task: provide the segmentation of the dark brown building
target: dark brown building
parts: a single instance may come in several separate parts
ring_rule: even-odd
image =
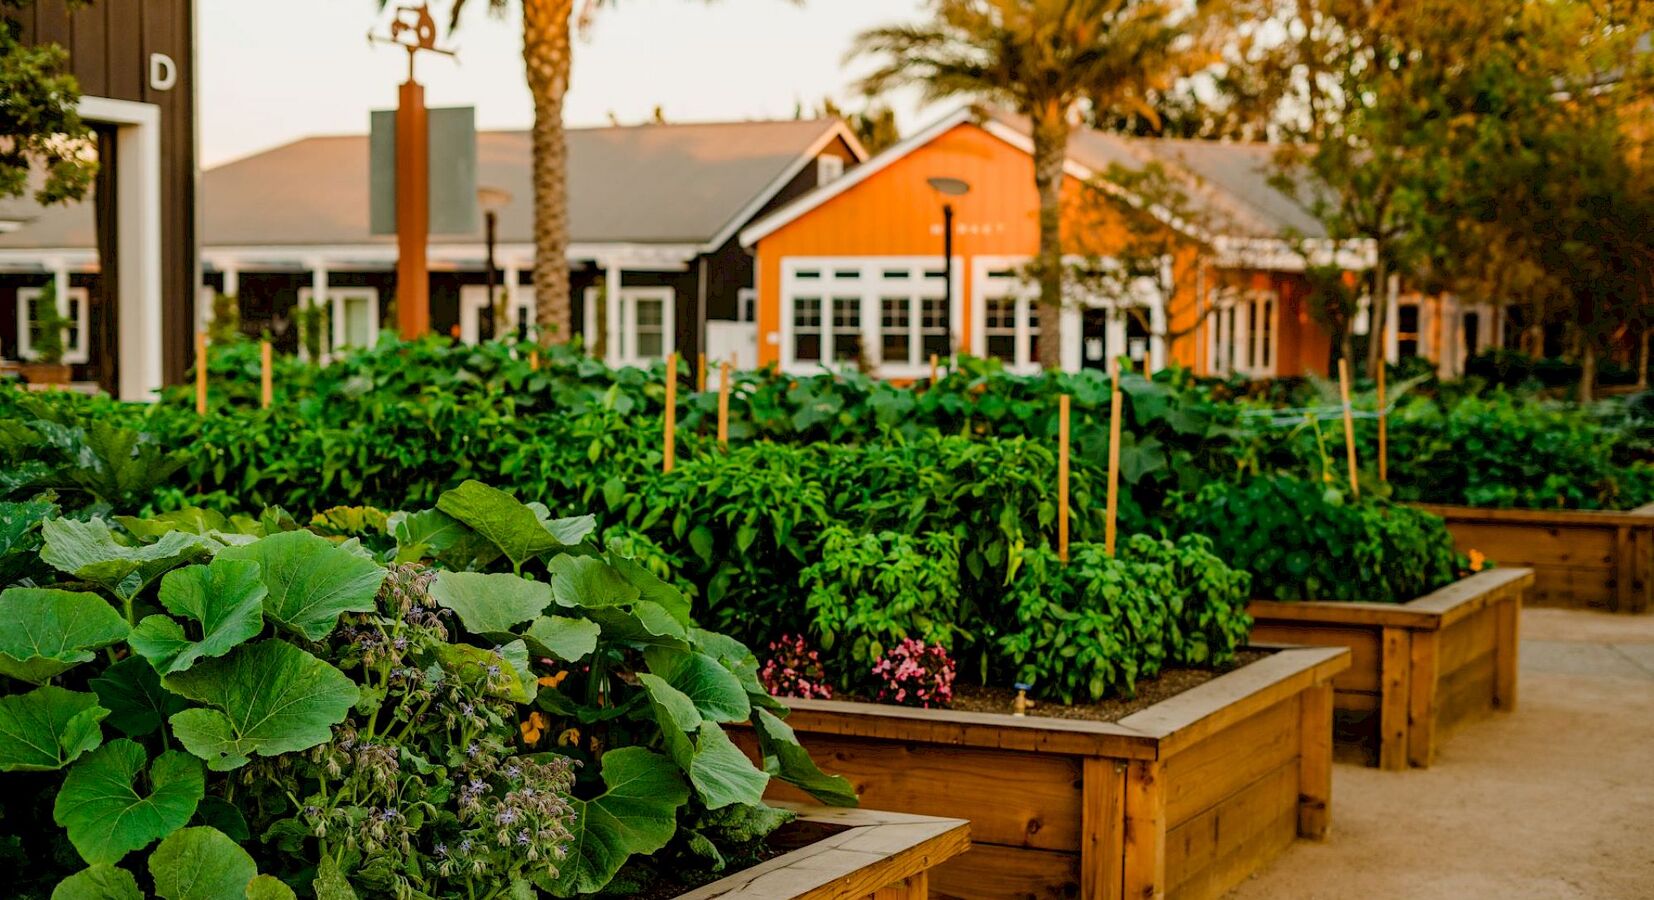
[[[69,51],[71,68],[82,90],[81,115],[97,132],[101,172],[92,198],[76,207],[43,210],[29,202],[0,202],[0,294],[0,349],[14,359],[29,343],[29,296],[51,281],[73,322],[67,355],[78,379],[95,381],[124,399],[145,399],[164,382],[182,379],[189,362],[198,280],[196,221],[196,84],[194,0],[98,0],[71,13],[61,0],[37,0],[4,14],[21,21],[25,41],[59,44]]]

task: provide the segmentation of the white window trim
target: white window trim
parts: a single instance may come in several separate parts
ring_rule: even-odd
[[[676,292],[670,286],[624,286],[619,289],[619,305],[608,319],[611,323],[618,322],[618,334],[610,336],[606,359],[611,366],[645,366],[663,360],[676,350]],[[640,300],[659,300],[662,304],[662,353],[660,357],[641,358],[637,355],[636,304]],[[583,291],[584,317],[582,331],[589,350],[598,336],[595,329],[599,293],[606,288],[602,285],[590,285]]]
[[[737,296],[737,307],[735,321],[746,323],[757,323],[758,295],[756,288],[746,287],[738,289]]]
[[[481,312],[489,306],[487,285],[461,285],[459,313],[460,339],[463,343],[474,345],[481,342]],[[536,299],[533,289],[520,286],[513,292],[507,284],[495,284],[495,303],[504,307],[506,317],[505,332],[496,327],[495,340],[499,339],[503,334],[515,332],[520,324],[519,307],[526,307],[532,324],[536,307]]]
[[[89,338],[90,333],[89,318],[90,294],[86,287],[70,287],[60,293],[58,301],[59,311],[67,316],[71,314],[76,323],[75,338],[72,346],[66,343],[63,363],[72,365],[90,363]],[[21,287],[16,292],[16,310],[18,334],[18,358],[27,361],[35,360],[36,355],[32,347],[30,327],[34,302],[44,293],[44,287]]]
[[[922,310],[922,301],[910,304],[910,315],[914,316],[910,338],[910,360],[888,364],[882,361],[882,299],[887,292],[882,270],[899,268],[927,272],[939,270],[942,259],[938,256],[789,257],[782,260],[780,351],[781,371],[796,374],[814,374],[852,364],[832,360],[831,297],[856,297],[860,301],[861,340],[874,366],[874,376],[889,379],[925,378],[929,373],[928,359],[922,354],[923,336],[918,315]],[[799,361],[794,358],[794,300],[801,293],[822,297],[822,330],[821,361]],[[949,346],[958,347],[962,321],[964,258],[955,256],[951,273],[952,301],[949,311]],[[939,278],[919,276],[926,290],[918,293],[912,275],[895,283],[912,298],[923,300],[928,294],[939,300],[945,292]],[[841,270],[858,270],[860,274],[852,287],[834,288],[834,278],[799,279],[799,271],[816,270],[825,275]]]
[[[1211,296],[1212,312],[1208,318],[1207,337],[1209,367],[1213,374],[1223,376],[1239,374],[1254,378],[1276,377],[1281,337],[1281,298],[1278,291],[1254,289],[1232,290],[1214,289]],[[1269,314],[1266,320],[1259,320],[1269,337],[1267,352],[1259,359],[1265,331],[1253,329],[1251,311],[1268,302]]]
[[[380,332],[380,307],[378,290],[370,286],[339,286],[329,285],[326,290],[329,307],[330,326],[328,330],[329,341],[323,352],[329,354],[352,345],[346,345],[344,340],[345,320],[345,304],[348,299],[366,299],[369,304],[369,339],[366,346],[370,347],[377,343]],[[298,304],[301,308],[314,298],[314,288],[306,286],[298,289]]]
[[[816,158],[817,174],[817,186],[829,184],[844,176],[846,165],[844,158],[831,154],[824,154]]]
[[[991,297],[1004,295],[991,289],[1002,283],[989,276],[993,271],[1022,269],[1033,258],[1026,256],[977,256],[973,258],[972,297],[972,354],[981,357],[986,357],[986,303]],[[1060,352],[1062,370],[1077,373],[1083,368],[1083,318],[1080,308],[1115,310],[1117,305],[1111,297],[1083,296],[1074,303],[1066,303],[1061,313],[1063,342]],[[1030,341],[1038,295],[1038,286],[1018,280],[1015,289],[1018,298],[1016,360],[1006,365],[1006,370],[1016,374],[1035,374],[1041,371]],[[1150,370],[1162,369],[1166,364],[1165,329],[1165,299],[1158,289],[1144,286],[1140,278],[1133,287],[1143,298],[1133,305],[1148,308],[1151,332],[1147,358]],[[1111,316],[1106,341],[1108,346],[1126,352],[1126,326],[1122,315]],[[1071,267],[1087,262],[1082,256],[1067,256],[1064,264]],[[1101,264],[1110,265],[1114,260],[1104,259]]]

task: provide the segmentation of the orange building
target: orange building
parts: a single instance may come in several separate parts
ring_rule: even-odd
[[[864,363],[884,378],[912,378],[928,372],[928,357],[958,352],[1001,359],[1013,371],[1037,370],[1039,331],[1034,311],[1038,291],[1024,273],[1038,246],[1037,203],[1028,127],[1016,117],[964,108],[747,228],[740,239],[757,257],[757,362],[797,372]],[[1265,145],[1140,139],[1084,130],[1071,139],[1064,192],[1064,244],[1075,266],[1109,271],[1128,236],[1116,206],[1104,198],[1102,176],[1112,164],[1135,169],[1158,162],[1205,213],[1200,227],[1175,223],[1186,238],[1162,259],[1166,277],[1080,278],[1062,312],[1063,368],[1104,367],[1111,356],[1126,355],[1152,369],[1176,363],[1203,373],[1240,373],[1261,376],[1327,373],[1332,342],[1309,316],[1301,252],[1332,254],[1319,224],[1303,205],[1271,184],[1273,149]],[[952,208],[952,270],[944,277],[945,206]]]

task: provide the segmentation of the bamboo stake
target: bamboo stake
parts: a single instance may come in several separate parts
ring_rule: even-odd
[[[1387,419],[1386,396],[1386,365],[1381,363],[1378,370],[1377,383],[1378,431],[1378,475],[1380,482],[1387,482]]]
[[[1341,358],[1339,371],[1349,475],[1352,497],[1359,500],[1359,489],[1353,415],[1350,398],[1348,358]]]
[[[929,355],[930,373],[930,383],[933,387],[938,380],[939,362],[938,355],[933,353]]]
[[[1071,397],[1065,394],[1059,398],[1059,449],[1058,490],[1058,549],[1059,559],[1065,563],[1069,560],[1069,538],[1070,452],[1070,415]]]
[[[208,340],[206,331],[202,330],[197,332],[196,351],[196,410],[198,415],[205,416],[207,411],[207,367],[208,357],[207,348]]]
[[[1121,366],[1117,358],[1113,363],[1113,375],[1111,383],[1110,432],[1105,531],[1105,549],[1110,558],[1115,554],[1116,542],[1120,456],[1122,394],[1120,386]]]
[[[731,390],[731,364],[726,361],[720,364],[720,383],[719,388],[717,438],[720,449],[728,450],[729,407]]]
[[[669,473],[673,471],[675,460],[675,437],[677,386],[678,355],[675,351],[668,357],[668,368],[666,384],[663,471]]]
[[[702,352],[698,354],[696,391],[703,394],[706,390],[707,376],[707,360],[705,352]]]
[[[271,341],[263,340],[260,347],[261,359],[261,409],[267,409],[271,407],[273,400],[272,350]]]
[[[530,351],[529,360],[531,371],[538,371],[540,362],[539,351],[536,349]]]

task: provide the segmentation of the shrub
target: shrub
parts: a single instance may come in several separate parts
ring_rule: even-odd
[[[1260,598],[1284,600],[1341,600],[1404,603],[1453,581],[1460,564],[1444,521],[1438,516],[1367,495],[1358,501],[1348,498],[1340,488],[1281,476],[1261,476],[1239,484],[1210,483],[1180,510],[1177,526],[1185,531],[1210,536],[1213,553],[1251,574],[1253,593]]]
[[[823,535],[818,548],[819,560],[801,573],[799,584],[806,592],[805,605],[823,649],[832,652],[835,669],[842,673],[862,671],[903,640],[913,638],[948,649],[953,647],[956,634],[968,638],[971,624],[960,604],[960,579],[957,538],[947,533],[912,536],[898,533],[858,534],[844,527],[833,527]]]
[[[873,665],[870,674],[876,686],[876,699],[880,702],[927,708],[945,708],[952,703],[955,666],[944,647],[910,638],[893,647]]]

